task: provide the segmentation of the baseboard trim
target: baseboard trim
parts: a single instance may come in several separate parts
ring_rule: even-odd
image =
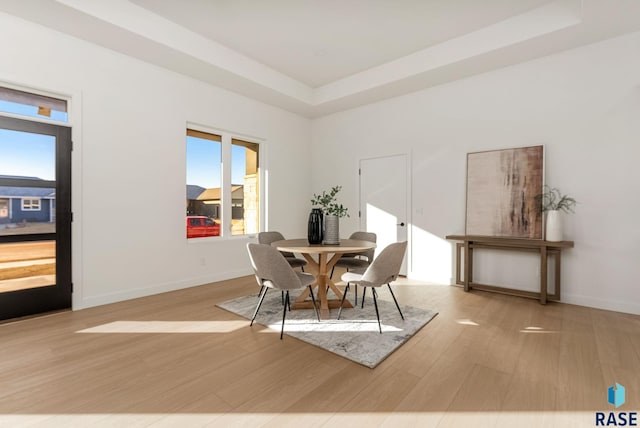
[[[249,275],[254,272],[249,268],[238,270],[192,278],[185,280],[156,284],[150,286],[127,290],[128,291],[111,293],[88,297],[80,300],[77,305],[74,305],[73,310],[77,310],[139,298],[172,291],[198,286],[205,284],[222,281]]]
[[[562,303],[572,304],[591,308],[600,309],[631,314],[640,315],[640,306],[636,303],[624,301],[608,300],[600,299],[581,295],[569,294],[563,291],[562,298]]]

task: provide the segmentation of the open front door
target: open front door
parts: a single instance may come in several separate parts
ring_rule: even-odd
[[[0,320],[8,319],[63,309],[71,307],[71,129],[67,127],[0,116]]]

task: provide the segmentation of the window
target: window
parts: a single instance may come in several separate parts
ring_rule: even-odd
[[[232,160],[232,189],[238,189],[238,191],[232,190],[232,234],[236,235],[258,233],[260,230],[259,226],[260,222],[259,211],[260,204],[259,197],[259,168],[258,155],[259,153],[258,144],[237,139],[232,139],[232,148],[231,152]]]
[[[216,234],[207,236],[222,236],[252,234],[260,231],[260,194],[259,147],[258,143],[235,138],[224,132],[217,133],[188,128],[186,134],[186,169],[187,173],[186,188],[186,216],[203,216],[208,219],[207,225],[217,225]],[[187,232],[188,236],[195,237],[194,233]],[[223,168],[223,165],[230,165],[230,168]]]
[[[4,219],[9,217],[9,199],[0,199],[0,220]]]
[[[38,118],[63,122],[68,122],[67,101],[60,99],[18,90],[0,86],[0,112],[3,112]]]
[[[22,210],[25,211],[40,211],[41,209],[41,201],[40,199],[36,199],[30,198],[32,199],[23,198],[22,201]]]

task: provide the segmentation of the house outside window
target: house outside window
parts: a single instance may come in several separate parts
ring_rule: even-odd
[[[38,228],[43,233],[51,233],[55,231],[56,188],[50,187],[35,187],[26,185],[27,182],[34,183],[45,181],[33,176],[0,175],[0,235],[8,233],[13,226],[8,228],[3,225],[28,224],[47,224],[52,227]],[[25,185],[20,184],[23,179]]]
[[[25,211],[40,211],[41,209],[41,199],[29,198],[23,198],[22,201],[22,210]]]

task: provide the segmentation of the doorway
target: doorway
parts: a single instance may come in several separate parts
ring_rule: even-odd
[[[72,291],[71,274],[71,133],[70,127],[0,116],[0,211],[0,320],[4,320],[70,308]]]
[[[408,155],[402,154],[369,159],[361,159],[360,164],[360,229],[375,233],[377,237],[377,252],[394,242],[404,241],[408,239],[408,218],[407,213],[408,181],[407,177],[408,165]],[[407,256],[406,253],[400,272],[403,276],[407,274]]]

